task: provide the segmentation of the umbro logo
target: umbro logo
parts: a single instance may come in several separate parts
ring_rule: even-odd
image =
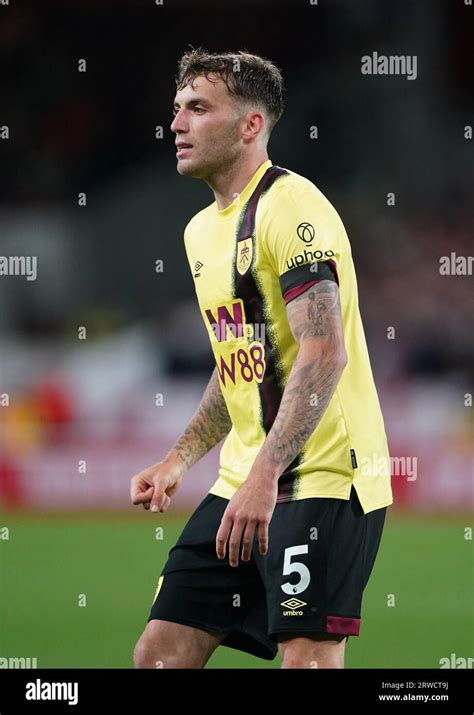
[[[204,264],[202,262],[198,261],[197,261],[194,266],[195,273],[194,276],[196,278],[200,276],[200,271]]]
[[[302,608],[308,604],[296,598],[291,598],[281,603],[281,605],[288,609],[283,611],[282,615],[287,616],[298,616],[303,614]]]

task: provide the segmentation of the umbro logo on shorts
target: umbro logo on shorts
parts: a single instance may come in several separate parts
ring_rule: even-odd
[[[281,605],[288,609],[283,611],[282,616],[296,616],[303,615],[303,611],[300,609],[307,605],[307,603],[295,598],[291,598],[281,603]]]

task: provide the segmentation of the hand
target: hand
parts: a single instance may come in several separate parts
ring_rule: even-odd
[[[182,465],[177,462],[164,460],[145,469],[133,477],[131,481],[131,500],[134,505],[142,504],[144,509],[156,512],[162,512],[166,511],[170,503],[172,497],[179,487],[184,475]]]
[[[237,566],[239,561],[239,554],[242,540],[242,561],[248,561],[251,555],[255,529],[257,527],[260,554],[265,555],[268,550],[268,529],[277,500],[277,481],[260,481],[258,476],[249,476],[230,500],[222,518],[220,527],[216,537],[216,550],[218,558],[223,559],[226,555],[226,543],[229,538],[229,562],[231,566]]]

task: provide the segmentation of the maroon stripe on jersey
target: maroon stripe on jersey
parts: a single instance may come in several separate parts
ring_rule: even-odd
[[[244,209],[244,214],[240,226],[237,240],[239,241],[254,235],[255,227],[255,218],[258,201],[262,194],[266,192],[280,176],[289,174],[286,170],[275,165],[268,168],[260,180],[248,201]]]
[[[285,292],[283,296],[286,304],[295,298],[300,295],[310,287],[323,279],[315,279],[293,287]]]
[[[311,281],[334,280],[338,284],[338,279],[336,267],[336,263],[332,260],[317,262],[317,270],[314,270],[314,264],[307,263],[290,269],[280,276],[280,286],[283,296],[291,289],[302,284]]]
[[[278,412],[283,393],[283,389],[280,379],[278,347],[272,339],[272,318],[265,303],[263,291],[256,275],[251,265],[243,276],[236,269],[239,241],[251,238],[254,244],[253,257],[255,257],[255,216],[259,198],[279,177],[289,172],[276,166],[271,166],[264,174],[246,205],[243,212],[238,231],[234,261],[234,297],[242,299],[245,307],[246,322],[255,325],[264,325],[264,342],[266,369],[263,380],[258,386],[262,411],[262,424],[266,434],[270,431]],[[287,501],[292,496],[297,475],[296,468],[302,461],[299,453],[279,478],[277,502]]]
[[[332,259],[327,259],[327,263],[329,263],[330,264],[335,276],[338,286],[340,285],[337,270],[337,266],[336,262]]]
[[[329,633],[341,635],[347,635],[358,636],[360,629],[360,618],[352,618],[336,616],[326,616],[326,632]]]

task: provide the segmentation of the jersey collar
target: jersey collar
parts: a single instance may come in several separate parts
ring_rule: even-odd
[[[268,159],[260,165],[250,181],[231,204],[222,210],[217,210],[217,203],[214,201],[215,212],[217,216],[224,218],[231,216],[240,211],[251,196],[258,183],[268,168],[272,166],[272,161]]]

